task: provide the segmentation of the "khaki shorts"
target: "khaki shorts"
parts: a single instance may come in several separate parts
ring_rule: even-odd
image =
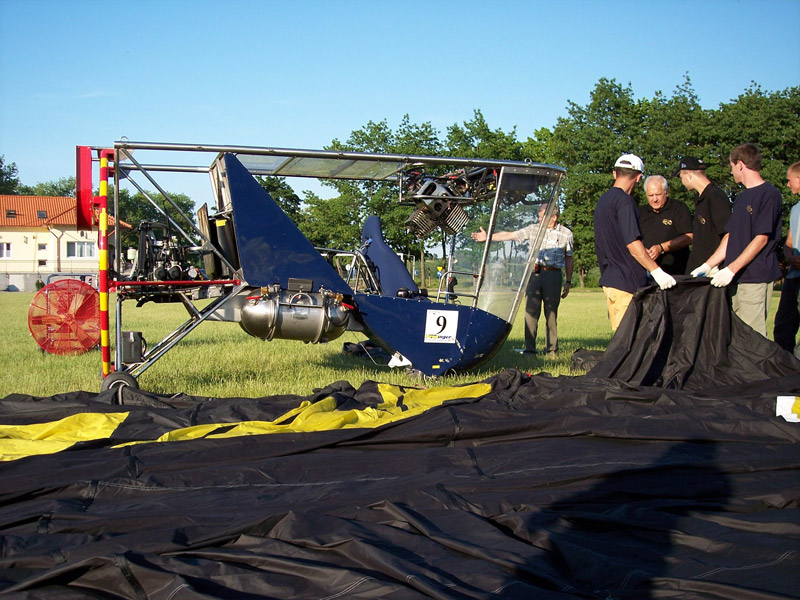
[[[769,310],[773,287],[773,283],[739,283],[729,287],[728,292],[731,296],[732,309],[735,314],[757,332],[767,337],[766,321]]]
[[[633,294],[614,288],[608,287],[603,287],[607,302],[608,313],[611,324],[612,331],[616,331],[632,299]]]

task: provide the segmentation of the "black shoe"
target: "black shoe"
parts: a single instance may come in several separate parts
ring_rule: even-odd
[[[536,350],[519,349],[515,349],[515,351],[523,355],[525,355],[534,356],[538,354],[538,351]]]

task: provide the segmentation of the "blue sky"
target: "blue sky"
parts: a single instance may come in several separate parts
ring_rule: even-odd
[[[414,123],[430,122],[444,134],[448,125],[466,121],[480,108],[491,127],[509,131],[514,127],[522,141],[540,127],[552,127],[571,101],[583,105],[602,76],[631,86],[637,98],[651,97],[659,89],[669,96],[687,72],[703,107],[713,108],[738,96],[754,81],[770,92],[800,84],[800,0],[667,0],[614,3],[583,0],[547,1],[301,1],[142,1],[123,3],[70,0],[0,0],[0,154],[17,165],[22,183],[31,184],[73,175],[75,145],[110,145],[125,135],[129,140],[311,148],[321,148],[372,121],[386,120],[394,129],[406,112]],[[169,191],[187,193],[201,203],[210,192],[206,178]]]

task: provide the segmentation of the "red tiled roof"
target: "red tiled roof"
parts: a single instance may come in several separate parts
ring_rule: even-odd
[[[71,226],[77,226],[77,199],[70,197],[0,195],[0,227],[19,227],[26,228],[45,227],[54,225]],[[132,229],[130,225],[120,220],[120,225],[125,228]],[[113,216],[109,216],[109,225],[113,227],[114,221]]]
[[[0,195],[0,227],[45,227],[49,225],[70,225],[75,226],[77,222],[76,199],[69,197],[35,196]],[[11,218],[12,214],[17,215]]]

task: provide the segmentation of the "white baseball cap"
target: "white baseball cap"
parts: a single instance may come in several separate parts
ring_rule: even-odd
[[[626,168],[641,172],[643,172],[644,167],[642,159],[633,154],[625,154],[618,158],[613,168]]]

